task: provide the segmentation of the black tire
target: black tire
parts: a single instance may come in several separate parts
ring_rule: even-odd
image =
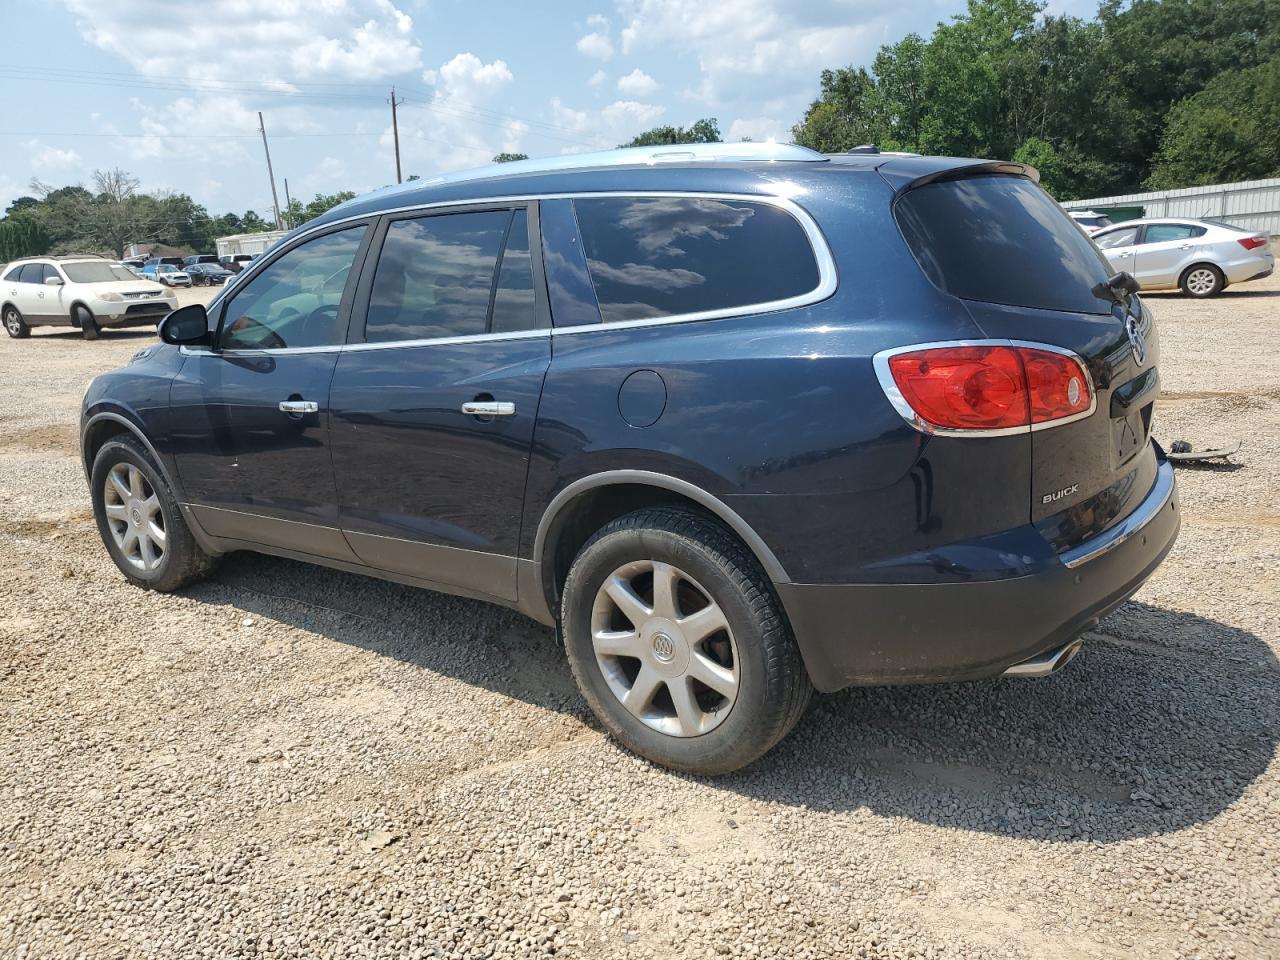
[[[1226,286],[1225,277],[1220,269],[1212,264],[1202,263],[1193,265],[1185,270],[1180,279],[1179,285],[1184,295],[1194,298],[1201,299],[1218,295]]]
[[[6,331],[12,339],[20,339],[29,337],[32,329],[27,325],[20,312],[16,307],[9,305],[4,308],[3,320]]]
[[[76,319],[76,323],[79,327],[85,340],[92,341],[98,339],[99,335],[99,328],[91,312],[86,308],[82,306],[78,306],[74,308],[74,312]]]
[[[97,453],[91,473],[91,496],[98,529],[110,556],[127,579],[137,587],[164,592],[174,591],[207,575],[215,567],[216,559],[205,553],[194,540],[178,506],[172,490],[140,441],[131,434],[121,434],[107,441]],[[109,526],[105,500],[105,488],[110,470],[121,464],[131,465],[141,471],[147,485],[157,497],[165,535],[163,554],[154,569],[144,571],[135,566],[124,554]]]
[[[588,541],[573,562],[563,590],[561,624],[569,663],[584,699],[615,739],[632,751],[671,769],[702,775],[717,775],[734,771],[756,760],[780,741],[801,717],[813,691],[786,617],[769,580],[751,552],[724,526],[693,510],[676,507],[655,507],[636,511],[607,524]],[[674,565],[723,612],[731,633],[737,681],[736,697],[725,716],[703,734],[680,736],[656,730],[623,706],[597,660],[592,635],[592,618],[598,592],[612,573],[632,562],[654,561]]]

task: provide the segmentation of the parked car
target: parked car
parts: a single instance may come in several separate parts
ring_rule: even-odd
[[[1219,221],[1164,218],[1129,221],[1095,233],[1093,239],[1115,269],[1130,272],[1146,290],[1181,289],[1184,294],[1198,298],[1214,296],[1231,284],[1267,277],[1274,272],[1275,260],[1267,233],[1250,231]]]
[[[165,257],[155,257],[147,259],[143,265],[143,271],[148,275],[154,274],[156,267],[162,264],[167,264],[172,265],[181,269],[184,265],[184,258],[177,256],[167,256]]]
[[[219,264],[205,262],[191,265],[185,268],[185,272],[187,273],[193,285],[220,285],[234,275]]]
[[[177,286],[192,287],[192,280],[189,274],[182,269],[171,264],[162,263],[155,266],[153,276],[160,283],[170,287]]]
[[[1111,225],[1111,219],[1105,215],[1092,210],[1084,211],[1068,211],[1069,216],[1089,234]]]
[[[217,264],[219,260],[218,256],[206,254],[204,255],[193,255],[183,258],[183,266],[186,267],[198,264]]]
[[[242,270],[254,259],[254,255],[242,254],[237,254],[233,255],[225,255],[218,258],[223,267],[234,273],[238,273]]]
[[[89,385],[82,409],[82,447],[98,528],[115,565],[138,587],[171,591],[208,572],[219,553],[251,549],[505,604],[556,628],[586,701],[621,744],[669,767],[712,775],[738,768],[773,747],[798,720],[813,688],[1047,675],[1075,655],[1081,634],[1137,590],[1172,547],[1180,522],[1172,469],[1149,434],[1160,347],[1149,311],[1022,164],[881,155],[826,156],[789,144],[692,145],[660,163],[652,147],[510,164],[365,196],[306,224],[203,305],[178,309],[161,324],[162,345]]]
[[[32,258],[11,262],[0,275],[0,311],[6,331],[12,338],[26,338],[34,326],[67,326],[80,329],[85,339],[96,339],[101,328],[115,328],[156,324],[177,305],[175,297],[156,284],[142,280],[121,265],[96,257],[76,256]]]
[[[140,273],[146,262],[145,258],[126,258],[120,262],[124,266]]]

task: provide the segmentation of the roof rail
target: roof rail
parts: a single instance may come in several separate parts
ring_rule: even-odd
[[[538,173],[613,166],[656,165],[664,163],[733,161],[756,162],[826,162],[828,158],[808,148],[791,143],[749,142],[734,143],[703,143],[638,147],[510,162],[454,172],[428,179],[413,181],[391,188],[396,191],[424,186]]]

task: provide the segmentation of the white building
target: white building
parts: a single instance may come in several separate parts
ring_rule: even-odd
[[[219,257],[223,257],[244,254],[255,256],[264,252],[286,235],[287,231],[265,231],[267,232],[248,233],[216,238],[216,252]]]
[[[1178,217],[1195,219],[1214,218],[1248,230],[1280,234],[1280,177],[1227,184],[1211,185],[1063,202],[1063,206],[1069,210],[1093,209],[1102,212],[1112,208],[1142,209],[1142,215],[1149,218]]]

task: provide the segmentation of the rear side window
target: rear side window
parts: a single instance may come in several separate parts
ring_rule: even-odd
[[[11,269],[4,275],[3,280],[5,282],[20,282],[19,277],[22,267],[20,265]]]
[[[534,326],[532,270],[529,251],[527,214],[523,209],[447,214],[394,221],[388,229],[375,273],[366,322],[366,341],[377,342],[433,339],[529,329]]]
[[[802,226],[786,210],[761,202],[682,197],[574,199],[584,251],[604,322],[644,319],[739,308],[785,300],[813,291],[819,285],[819,270],[812,247]]]
[[[1203,236],[1207,228],[1184,224],[1150,224],[1146,226],[1143,242],[1145,244],[1173,241]]]
[[[938,181],[910,190],[897,201],[895,212],[900,229],[924,271],[938,287],[960,298],[1041,309],[1106,314],[1110,304],[1093,296],[1090,289],[1113,272],[1090,240],[1037,184],[1022,177],[982,176]]]

